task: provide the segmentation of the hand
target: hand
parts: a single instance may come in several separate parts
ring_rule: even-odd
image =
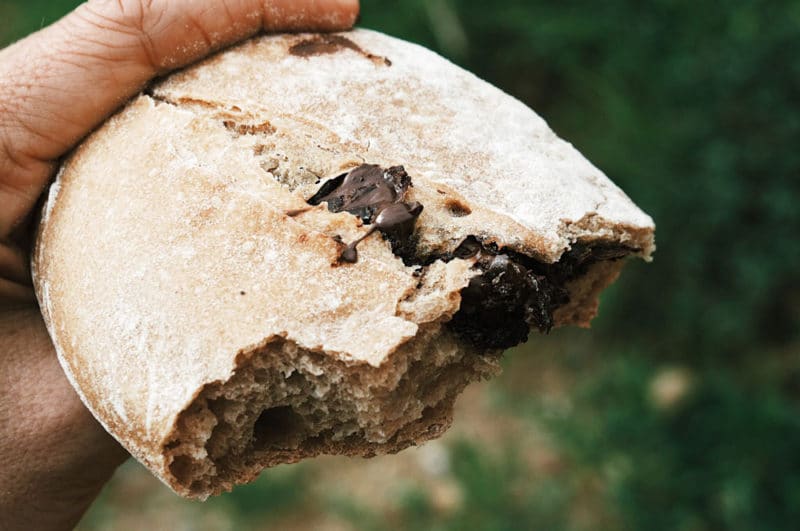
[[[332,30],[350,28],[359,12],[357,0],[90,0],[60,21],[0,51],[0,460],[0,529],[60,529],[74,526],[118,465],[127,458],[127,453],[104,431],[83,406],[61,370],[34,299],[28,267],[32,213],[59,160],[88,133],[154,77],[197,60],[214,51],[264,30]]]

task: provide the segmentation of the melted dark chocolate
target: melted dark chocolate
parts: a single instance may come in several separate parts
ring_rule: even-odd
[[[547,264],[512,251],[500,250],[494,245],[484,245],[473,237],[469,237],[446,259],[478,257],[475,266],[482,271],[481,275],[474,277],[461,293],[462,301],[460,308],[449,324],[457,334],[480,348],[501,349],[510,348],[526,341],[531,327],[536,327],[541,333],[548,333],[554,325],[553,316],[555,310],[569,302],[569,294],[565,287],[566,283],[583,275],[592,264],[601,261],[619,259],[638,250],[614,244],[573,245],[556,263]]]
[[[548,264],[522,254],[500,248],[492,243],[483,243],[473,236],[466,238],[453,252],[446,255],[420,256],[413,235],[415,223],[423,208],[420,203],[403,201],[412,181],[402,166],[383,169],[376,165],[364,164],[323,184],[319,191],[307,201],[311,206],[326,202],[331,212],[345,211],[359,217],[365,225],[372,225],[371,229],[359,239],[346,245],[340,256],[340,262],[356,263],[358,259],[357,245],[375,231],[383,233],[391,243],[393,252],[407,265],[423,268],[438,260],[468,259],[475,258],[475,267],[480,271],[461,292],[462,302],[459,310],[448,324],[460,337],[481,349],[506,349],[526,341],[532,326],[547,334],[554,326],[553,313],[569,301],[567,283],[585,274],[591,265],[599,261],[616,260],[639,250],[612,243],[574,244],[556,263]]]
[[[392,63],[388,58],[368,53],[362,49],[359,45],[347,38],[340,35],[320,35],[307,39],[303,40],[293,45],[289,49],[289,53],[296,56],[307,57],[318,55],[332,54],[347,49],[352,50],[375,63],[391,67]]]
[[[329,211],[336,212],[346,211],[360,218],[365,225],[373,224],[371,230],[357,240],[347,245],[339,257],[342,262],[354,263],[358,260],[357,245],[375,231],[379,231],[386,235],[393,241],[404,241],[410,239],[416,220],[424,208],[419,202],[403,202],[407,190],[411,185],[411,180],[402,166],[391,167],[385,170],[376,165],[365,164],[326,182],[314,196],[307,201],[310,205],[318,205],[326,201]]]
[[[553,313],[556,308],[568,302],[568,295],[563,286],[542,274],[538,274],[507,254],[499,254],[470,236],[453,253],[453,257],[466,258],[477,256],[476,267],[482,271],[480,275],[473,277],[461,293],[462,299],[460,309],[449,324],[461,337],[482,348],[509,348],[527,340],[530,328],[534,326],[545,334],[553,328]]]

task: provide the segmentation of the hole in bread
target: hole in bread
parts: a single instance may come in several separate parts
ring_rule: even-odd
[[[194,460],[186,455],[177,455],[173,460],[169,467],[171,473],[181,482],[187,482],[192,476],[194,472]]]
[[[391,67],[393,63],[389,58],[373,54],[366,51],[353,41],[340,35],[319,35],[295,43],[287,49],[291,55],[308,58],[313,56],[331,54],[347,50],[351,50],[368,59],[377,65]]]
[[[452,217],[464,217],[469,215],[472,213],[471,209],[468,205],[461,201],[456,199],[448,199],[445,204],[446,207],[449,213]]]
[[[322,203],[324,198],[341,186],[348,173],[343,173],[325,182],[317,192],[312,197],[307,200],[307,203],[313,206],[316,206]]]
[[[253,430],[254,446],[256,450],[268,448],[295,448],[305,436],[306,428],[304,419],[289,406],[279,406],[264,410],[255,422]]]

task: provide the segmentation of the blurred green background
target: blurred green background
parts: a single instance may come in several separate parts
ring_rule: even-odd
[[[427,45],[526,102],[615,181],[656,220],[658,251],[652,264],[630,263],[620,281],[604,295],[600,316],[591,331],[559,330],[507,355],[503,377],[470,389],[458,405],[454,428],[443,440],[398,455],[369,460],[326,458],[268,471],[254,484],[202,504],[180,501],[131,461],[123,467],[84,520],[81,529],[380,529],[495,530],[530,529],[763,530],[798,529],[800,519],[800,208],[800,1],[625,0],[548,2],[533,0],[363,0],[362,25]],[[5,0],[0,6],[0,44],[5,44],[55,20],[79,2],[58,0]]]

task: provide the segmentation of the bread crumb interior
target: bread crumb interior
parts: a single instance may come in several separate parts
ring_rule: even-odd
[[[328,355],[301,348],[287,339],[277,339],[249,353],[239,355],[235,372],[229,380],[206,385],[190,406],[181,413],[165,450],[169,471],[188,496],[201,497],[229,490],[236,484],[253,479],[263,468],[324,453],[367,456],[398,451],[415,443],[440,435],[449,424],[453,401],[468,383],[491,376],[498,371],[497,356],[477,356],[436,325],[430,327],[404,346],[383,366],[375,367],[365,364],[349,364]]]

